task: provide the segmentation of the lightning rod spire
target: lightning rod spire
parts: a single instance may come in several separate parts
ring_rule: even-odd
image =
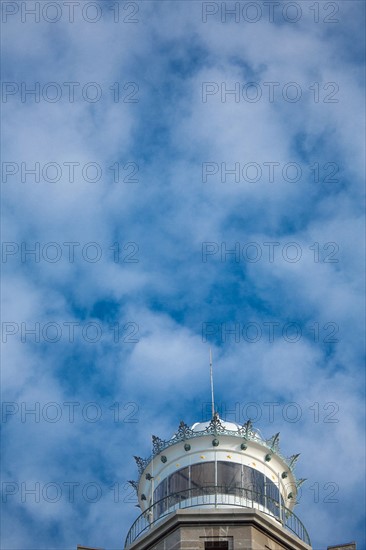
[[[213,374],[212,357],[212,353],[211,346],[209,351],[210,369],[210,373],[211,393],[211,397],[212,413],[212,417],[213,419],[215,414],[214,395]]]

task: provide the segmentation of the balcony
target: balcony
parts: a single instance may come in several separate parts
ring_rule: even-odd
[[[304,526],[298,517],[279,502],[261,493],[238,487],[230,489],[220,486],[210,486],[202,488],[193,488],[171,494],[156,502],[140,515],[133,524],[128,533],[125,543],[125,549],[142,535],[166,518],[176,510],[195,507],[200,508],[208,507],[218,509],[225,509],[233,507],[252,508],[266,514],[281,524],[283,528],[289,531],[310,546],[310,538]]]

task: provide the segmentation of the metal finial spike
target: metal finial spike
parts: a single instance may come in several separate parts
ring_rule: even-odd
[[[269,445],[272,451],[274,450],[278,450],[279,446],[279,439],[280,433],[278,432],[270,438],[267,442]]]
[[[301,454],[293,454],[287,461],[288,465],[291,470],[293,470],[294,467],[300,455]]]
[[[306,481],[307,481],[307,478],[301,478],[296,481],[296,486],[297,488],[301,487],[302,484]]]

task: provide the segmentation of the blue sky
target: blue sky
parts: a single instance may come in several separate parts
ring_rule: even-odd
[[[335,2],[279,2],[271,19],[267,2],[239,2],[237,16],[225,14],[235,3],[185,1],[79,2],[72,17],[64,2],[42,2],[35,16],[27,12],[35,2],[2,2],[3,95],[2,195],[3,215],[3,357],[2,380],[3,457],[2,478],[3,504],[2,547],[10,550],[75,548],[78,543],[110,549],[122,548],[126,532],[139,513],[127,482],[138,475],[132,455],[149,456],[152,433],[168,439],[183,418],[189,424],[205,418],[209,396],[208,349],[211,344],[214,359],[216,400],[219,411],[241,424],[250,415],[266,438],[280,430],[283,455],[301,454],[296,475],[307,478],[296,511],[308,530],[315,550],[354,539],[364,549],[362,480],[364,476],[364,316],[363,285],[364,231],[364,3],[352,0]]]

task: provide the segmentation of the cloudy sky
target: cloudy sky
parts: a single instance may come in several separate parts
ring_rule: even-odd
[[[364,414],[363,217],[364,104],[363,99],[364,3],[359,1],[300,2],[99,1],[72,2],[2,1],[3,92],[2,101],[4,143],[2,169],[3,225],[2,265],[3,269],[3,461],[2,478],[3,504],[2,549],[73,549],[79,544],[119,550],[138,511],[128,480],[138,478],[133,455],[149,456],[152,433],[168,439],[183,418],[188,424],[207,418],[210,398],[208,361],[210,345],[214,357],[216,406],[222,417],[242,423],[250,417],[266,438],[280,430],[282,454],[301,453],[296,476],[306,479],[295,511],[307,528],[315,550],[355,540],[363,549]]]

